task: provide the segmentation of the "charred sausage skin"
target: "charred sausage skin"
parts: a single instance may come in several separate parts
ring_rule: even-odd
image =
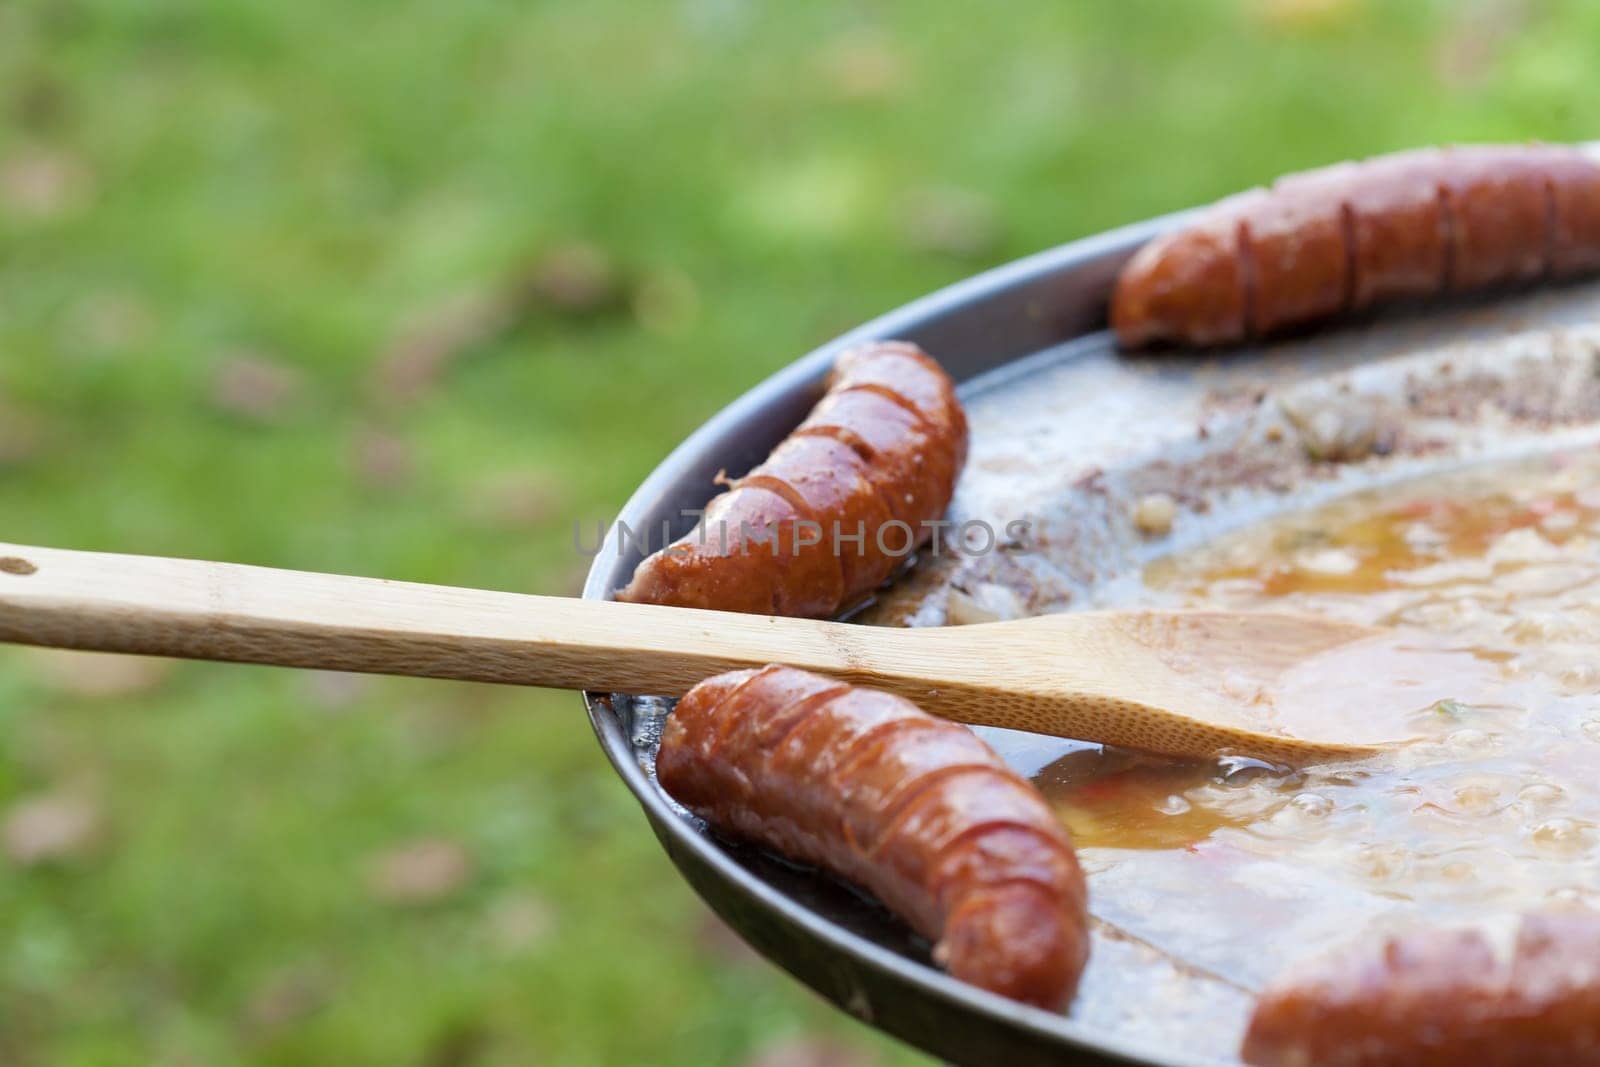
[[[1085,882],[1068,835],[1044,800],[969,729],[927,714],[902,698],[779,665],[718,675],[691,689],[668,719],[657,761],[658,780],[670,795],[725,834],[766,846],[795,860],[819,866],[866,888],[934,944],[934,959],[958,978],[1020,1001],[1056,1009],[1070,1001],[1089,953]]]
[[[1413,150],[1286,176],[1266,190],[1253,190],[1216,203],[1191,226],[1148,242],[1124,267],[1113,295],[1111,318],[1120,345],[1131,348],[1160,342],[1201,347],[1263,337],[1389,300],[1467,292],[1501,284],[1565,278],[1600,269],[1600,164],[1572,147],[1547,145],[1507,146],[1485,145]]]
[[[1489,928],[1425,929],[1357,948],[1304,968],[1261,995],[1240,1055],[1256,1067],[1515,1067],[1566,1067],[1600,1063],[1600,913],[1577,910],[1525,916],[1513,925]]]
[[[617,599],[749,613],[827,618],[864,598],[933,533],[927,524],[945,514],[967,454],[967,422],[950,377],[917,346],[900,342],[880,342],[849,351],[838,359],[824,396],[801,426],[775,449],[766,460],[711,501],[699,525],[689,535],[645,560]]]

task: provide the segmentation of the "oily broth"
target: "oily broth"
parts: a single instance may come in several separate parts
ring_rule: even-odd
[[[1243,758],[1189,766],[1116,751],[1080,750],[1045,766],[1034,778],[1073,833],[1089,876],[1096,916],[1242,992],[1256,990],[1299,957],[1416,922],[1446,923],[1579,900],[1600,899],[1600,682],[1600,454],[1582,453],[1481,468],[1351,496],[1325,507],[1273,520],[1145,568],[1139,604],[1309,612],[1421,634],[1448,648],[1471,653],[1481,676],[1459,678],[1460,692],[1434,691],[1410,716],[1418,740],[1375,759],[1289,771]],[[1231,1052],[1249,998],[1241,998],[1226,1018],[1213,1017],[1187,1036],[1218,1056]],[[1136,994],[1141,976],[1091,971],[1085,987]],[[1359,701],[1365,678],[1329,679]],[[1164,1009],[1149,1003],[1138,1019],[1150,1020]],[[1162,1024],[1132,1021],[1154,1037]]]

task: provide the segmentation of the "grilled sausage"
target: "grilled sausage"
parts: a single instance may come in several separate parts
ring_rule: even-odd
[[[1120,345],[1134,347],[1160,342],[1197,346],[1225,344],[1269,335],[1393,299],[1473,291],[1496,285],[1569,277],[1600,269],[1600,164],[1570,146],[1465,146],[1404,152],[1287,176],[1268,190],[1255,190],[1223,200],[1205,211],[1193,225],[1149,242],[1124,266],[1112,298],[1111,319]]]
[[[1241,1057],[1261,1067],[1452,1067],[1465,1063],[1480,1067],[1563,1067],[1600,1063],[1600,913],[1576,910],[1526,916],[1510,926],[1418,931],[1334,956],[1294,975],[1261,995],[1245,1039]]]
[[[658,780],[670,795],[725,834],[769,847],[795,860],[820,866],[867,889],[935,944],[933,958],[958,978],[1017,1000],[1052,1008],[1064,1007],[1074,993],[1088,953],[1085,882],[1068,835],[1042,798],[969,729],[926,714],[901,697],[845,684],[793,668],[770,666],[716,676],[691,689],[668,719],[657,761]]]
[[[692,533],[645,560],[617,599],[751,613],[826,618],[855,603],[883,582],[903,559],[932,536],[930,522],[944,515],[966,456],[967,423],[950,378],[915,345],[889,341],[855,349],[841,356],[831,375],[827,392],[802,425],[761,464],[712,501]]]

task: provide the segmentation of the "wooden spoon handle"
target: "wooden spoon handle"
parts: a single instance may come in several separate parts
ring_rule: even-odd
[[[854,643],[840,624],[664,607],[483,591],[207,562],[71,551],[0,544],[0,641],[64,648],[603,691],[680,695],[711,674],[778,661],[832,674],[849,673]]]

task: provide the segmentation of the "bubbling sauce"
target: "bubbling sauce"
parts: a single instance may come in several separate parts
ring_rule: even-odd
[[[1138,604],[1305,612],[1419,633],[1481,664],[1477,677],[1444,678],[1409,715],[1417,740],[1375,758],[1293,771],[1242,758],[1189,766],[1111,750],[1078,750],[1045,767],[1034,778],[1074,835],[1088,873],[1095,916],[1198,975],[1175,1000],[1222,1005],[1214,1015],[1190,1012],[1187,1048],[1230,1057],[1252,992],[1303,956],[1421,922],[1446,924],[1574,901],[1600,903],[1600,506],[1600,456],[1585,452],[1466,471],[1348,497],[1326,507],[1273,520],[1145,568]],[[1137,997],[1138,967],[1090,975],[1081,1011],[1092,1021],[1121,995]],[[1145,999],[1141,1013],[1115,1022],[1156,1039],[1176,1036],[1161,1004]],[[1326,679],[1359,716],[1365,672],[1355,663],[1347,676]]]

